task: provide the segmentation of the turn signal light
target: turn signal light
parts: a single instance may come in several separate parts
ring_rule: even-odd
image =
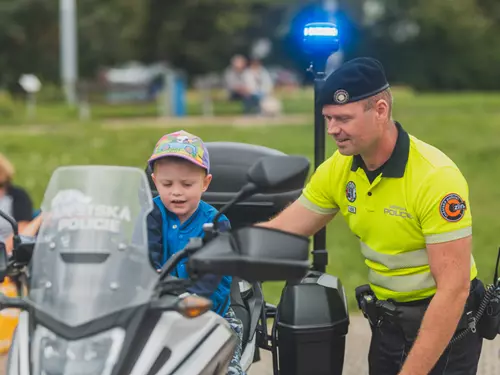
[[[194,318],[199,316],[210,310],[212,307],[212,301],[203,297],[196,296],[194,295],[190,295],[180,300],[177,306],[177,311],[181,313],[184,316],[188,318]]]

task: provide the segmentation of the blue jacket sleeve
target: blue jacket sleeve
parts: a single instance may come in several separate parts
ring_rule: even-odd
[[[161,211],[155,206],[152,212],[148,215],[147,220],[148,242],[150,258],[152,264],[155,269],[161,269],[163,259],[163,247],[162,224]]]
[[[216,312],[221,313],[220,310],[225,308],[224,304],[229,298],[232,280],[232,276],[223,276],[207,274],[200,278],[196,284],[188,288],[188,292],[197,294],[201,296],[210,297],[214,304],[213,308]],[[219,220],[220,224],[219,230],[223,231],[229,231],[231,227],[228,218],[223,214]]]

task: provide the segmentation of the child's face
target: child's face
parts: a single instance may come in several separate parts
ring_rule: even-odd
[[[201,199],[202,193],[206,191],[212,179],[212,175],[206,175],[204,170],[200,167],[187,161],[181,160],[163,159],[155,163],[154,173],[151,175],[163,203],[167,209],[177,215],[181,223],[187,220],[196,210]]]

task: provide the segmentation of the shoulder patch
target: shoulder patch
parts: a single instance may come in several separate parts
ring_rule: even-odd
[[[441,201],[439,208],[441,216],[446,220],[450,222],[456,222],[460,221],[463,217],[465,213],[466,208],[466,202],[458,194],[454,193],[447,194]]]

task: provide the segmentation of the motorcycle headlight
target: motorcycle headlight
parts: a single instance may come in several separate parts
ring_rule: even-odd
[[[41,375],[109,375],[112,371],[121,350],[125,336],[125,331],[120,328],[115,328],[97,335],[74,341],[66,340],[58,336],[43,326],[37,326],[34,336],[33,349],[34,374]]]

